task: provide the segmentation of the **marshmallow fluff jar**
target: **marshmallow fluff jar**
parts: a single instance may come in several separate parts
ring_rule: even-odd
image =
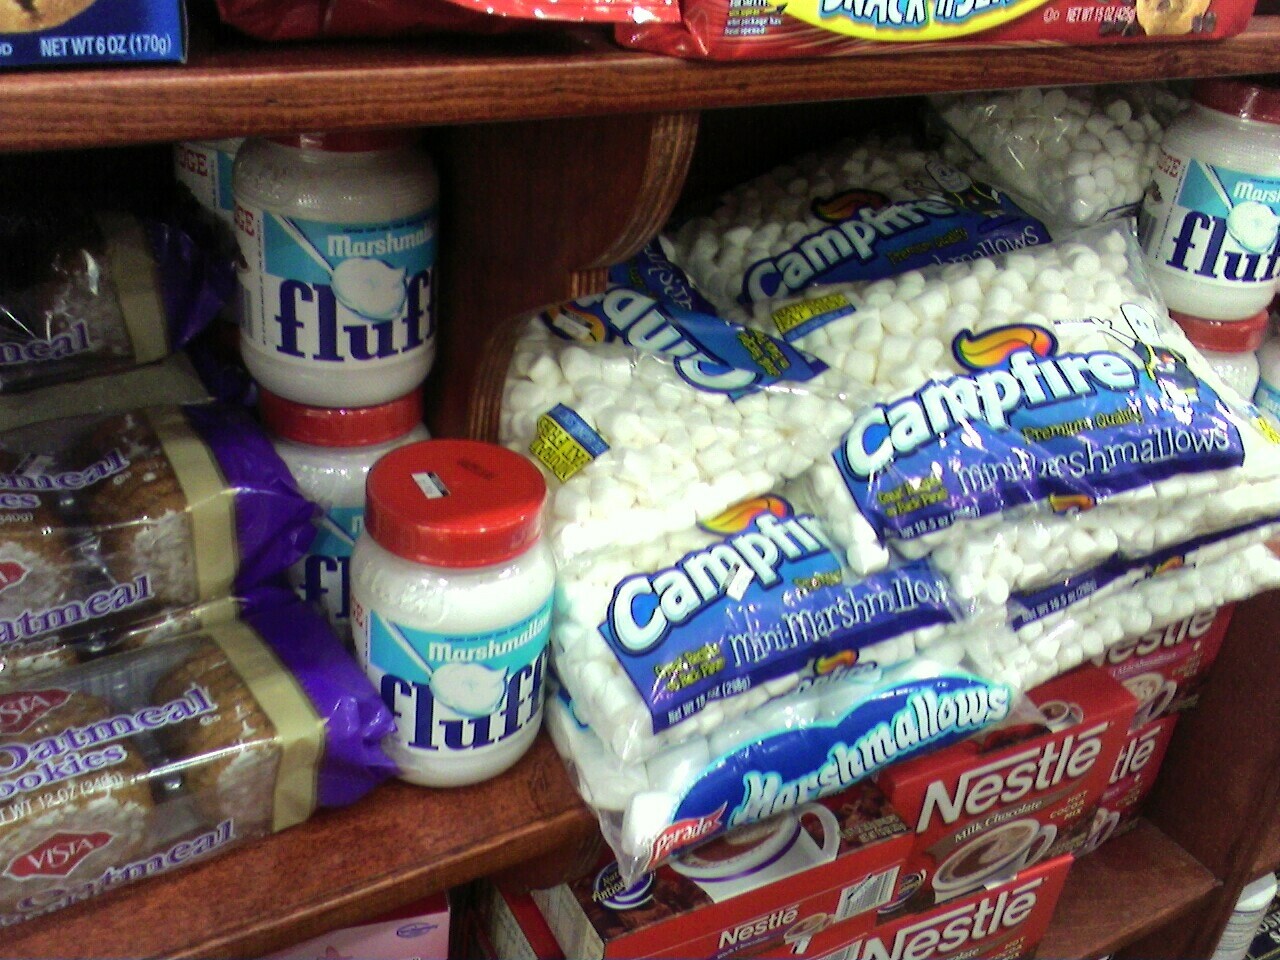
[[[1235,321],[1251,317],[1265,308],[1275,294],[1280,273],[1280,87],[1259,86],[1243,80],[1207,80],[1196,84],[1193,105],[1168,129],[1140,212],[1139,231],[1148,267],[1170,310],[1207,319]]]
[[[339,133],[248,140],[237,154],[233,176],[240,290],[241,351],[250,373],[263,388],[292,401],[318,407],[362,407],[388,402],[413,390],[426,378],[434,358],[433,277],[436,254],[438,180],[431,161],[406,132]]]
[[[528,459],[495,445],[469,440],[429,440],[399,448],[376,462],[367,482],[365,529],[357,542],[351,564],[352,621],[358,658],[396,719],[397,729],[383,746],[409,782],[429,786],[459,786],[491,778],[513,765],[532,743],[542,719],[555,567],[542,534],[542,510],[546,497],[545,481]]]
[[[321,605],[339,637],[351,642],[349,610],[349,566],[352,549],[364,525],[366,479],[375,462],[395,448],[430,437],[422,419],[423,409],[422,392],[420,388],[385,404],[358,408],[316,408],[294,403],[264,390],[259,391],[258,413],[272,436],[273,445],[305,496],[323,508],[317,534],[306,556],[288,570],[289,583],[304,600]]]

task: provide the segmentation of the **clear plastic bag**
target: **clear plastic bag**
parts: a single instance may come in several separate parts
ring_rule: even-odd
[[[546,720],[551,736],[574,776],[580,792],[599,817],[604,837],[616,856],[623,881],[630,885],[675,853],[726,832],[779,814],[815,799],[837,793],[892,762],[958,740],[1005,719],[1024,702],[1003,685],[990,682],[964,668],[917,658],[885,671],[875,680],[836,670],[711,732],[658,754],[644,764],[622,763],[574,714],[572,703],[562,690],[548,699]]]

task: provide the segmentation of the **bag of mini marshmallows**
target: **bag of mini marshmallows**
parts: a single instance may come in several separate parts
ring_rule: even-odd
[[[846,141],[828,150],[808,155],[726,192],[711,215],[694,218],[666,232],[672,258],[725,318],[738,320],[752,304],[789,297],[817,284],[874,280],[925,265],[979,257],[1049,241],[1048,231],[999,190],[966,176],[935,153],[917,148],[907,137]]]
[[[1204,611],[1247,598],[1280,585],[1280,560],[1264,543],[1280,529],[1273,522],[1205,537],[1137,559],[1117,558],[1044,589],[1012,596],[1009,602],[1010,619],[1007,627],[973,635],[966,651],[984,673],[1023,691],[1083,662],[1124,639],[1139,636]]]
[[[1017,91],[949,95],[932,98],[932,106],[946,135],[942,155],[974,177],[983,177],[1012,194],[1020,205],[1045,221],[1055,232],[1134,214],[1150,181],[1165,129],[1186,102],[1159,83],[1118,87],[1028,88]]]
[[[238,596],[273,579],[303,555],[314,536],[313,518],[318,508],[304,498],[266,436],[243,411],[212,404],[145,408],[122,414],[91,415],[48,421],[0,433],[0,650],[56,637],[63,644],[96,643],[95,639],[224,597]]]
[[[621,762],[575,714],[572,702],[561,689],[547,699],[547,726],[584,799],[597,813],[606,841],[616,855],[623,880],[631,884],[681,850],[844,789],[894,761],[957,741],[1008,717],[1021,700],[1005,685],[991,682],[964,668],[917,658],[888,669],[871,679],[837,664],[828,673],[810,677],[794,691],[652,757],[645,764]]]
[[[1096,565],[1118,551],[1136,557],[1189,539],[1280,515],[1280,445],[1256,409],[1225,386],[1167,315],[1141,269],[1141,254],[1127,226],[1095,227],[1066,242],[813,296],[844,299],[855,310],[800,337],[806,349],[871,388],[880,401],[865,407],[834,452],[806,475],[810,498],[856,572],[878,568],[886,543],[912,557],[928,555],[964,600],[980,596],[1000,605],[1012,590],[1028,589]]]
[[[603,294],[560,305],[526,320],[507,370],[499,432],[500,442],[534,460],[550,483],[547,534],[560,563],[605,545],[627,547],[690,528],[700,519],[717,516],[735,502],[769,492],[825,455],[853,421],[841,379],[828,373],[825,366],[779,340],[711,317],[662,304],[639,292],[617,286]]]
[[[771,494],[738,503],[719,517],[627,550],[603,549],[577,559],[559,571],[552,648],[556,673],[575,703],[578,717],[623,761],[641,761],[691,737],[703,736],[839,664],[866,677],[976,628],[954,602],[947,584],[923,561],[910,562],[852,581],[817,519],[781,495]]]

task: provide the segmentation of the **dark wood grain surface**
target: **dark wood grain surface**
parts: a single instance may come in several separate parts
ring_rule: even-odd
[[[321,129],[396,127],[697,109],[741,105],[808,102],[1053,83],[1079,83],[1280,71],[1280,16],[1256,17],[1243,35],[1216,42],[1178,42],[1075,48],[1047,46],[903,51],[895,45],[867,56],[754,63],[691,62],[619,49],[600,31],[553,39],[499,38],[484,40],[265,46],[242,42],[207,49],[199,42],[184,66],[6,72],[0,76],[0,149],[46,149]]]

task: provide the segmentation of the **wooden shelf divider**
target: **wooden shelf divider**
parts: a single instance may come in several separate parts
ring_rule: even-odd
[[[1257,15],[1243,34],[1222,41],[1136,44],[1074,48],[1043,45],[1016,47],[965,46],[904,51],[896,46],[863,56],[765,62],[692,62],[616,48],[605,32],[582,30],[564,36],[272,45],[238,41],[208,49],[196,42],[187,65],[6,72],[0,76],[0,150],[61,149],[325,129],[423,126],[578,116],[618,115],[781,103],[801,103],[1046,84],[1112,82],[1280,71],[1280,15]]]

